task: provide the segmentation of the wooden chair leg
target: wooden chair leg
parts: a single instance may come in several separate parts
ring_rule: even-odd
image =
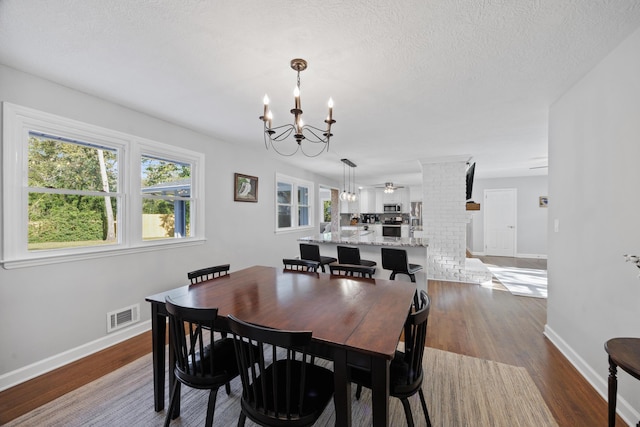
[[[408,427],[414,427],[414,424],[412,416],[411,409],[409,402],[407,398],[402,398],[400,400],[403,406],[405,413]]]
[[[215,408],[216,400],[218,390],[217,388],[215,389],[211,389],[209,396],[205,426],[208,427],[212,427],[213,425],[213,421]]]
[[[419,395],[421,402],[422,407],[424,412],[427,425],[427,427],[431,427],[431,423],[430,418],[426,404],[423,391],[421,387],[419,390]]]
[[[175,408],[176,399],[180,391],[180,383],[176,380],[171,393],[170,402],[167,411],[165,419],[164,427],[168,427],[173,417],[174,408]]]
[[[359,400],[361,396],[362,390],[362,385],[358,384],[357,386],[356,393],[356,400]]]
[[[238,427],[243,427],[245,426],[246,416],[243,412],[241,412],[238,421]]]
[[[230,383],[226,383],[225,386],[225,390],[227,395],[230,395]]]

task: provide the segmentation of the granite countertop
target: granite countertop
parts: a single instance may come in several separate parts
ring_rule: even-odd
[[[377,236],[372,230],[365,231],[356,230],[338,233],[323,233],[316,235],[299,238],[298,241],[317,243],[342,243],[356,245],[391,246],[412,247],[428,247],[427,239],[419,238],[412,238],[390,237]]]

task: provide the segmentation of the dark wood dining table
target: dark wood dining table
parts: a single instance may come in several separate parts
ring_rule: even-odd
[[[243,320],[269,327],[290,330],[312,330],[312,351],[315,355],[332,361],[334,371],[336,426],[351,426],[351,384],[348,380],[348,368],[354,366],[370,369],[372,377],[372,413],[374,426],[389,426],[389,364],[394,355],[415,291],[415,284],[408,282],[344,277],[321,273],[303,273],[265,266],[253,266],[225,276],[193,285],[187,285],[147,297],[151,305],[152,321],[154,394],[155,411],[164,409],[166,322],[165,298],[169,296],[179,304],[197,307],[218,307],[217,329],[227,330],[226,315],[231,314]],[[172,369],[168,369],[170,383],[174,381]],[[170,351],[170,367],[173,359]]]

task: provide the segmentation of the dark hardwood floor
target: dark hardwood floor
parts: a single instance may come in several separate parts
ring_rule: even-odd
[[[546,318],[546,299],[513,296],[498,282],[494,280],[493,286],[487,286],[429,280],[428,291],[432,300],[427,341],[427,346],[526,368],[558,423],[561,426],[607,426],[607,403],[543,334]],[[483,263],[502,266],[541,269],[546,269],[546,260],[496,257],[480,257]],[[617,426],[626,426],[621,418],[617,416]]]
[[[429,281],[428,289],[432,302],[427,341],[427,346],[526,368],[533,379],[560,427],[607,426],[607,403],[586,381],[543,334],[546,317],[546,300],[542,299],[512,296],[498,281],[489,286],[439,281]],[[149,352],[151,348],[150,333],[145,334],[0,393],[0,425],[5,423],[69,391],[93,380]],[[488,257],[480,257],[485,264],[546,269],[546,260]],[[626,425],[619,416],[617,426]]]

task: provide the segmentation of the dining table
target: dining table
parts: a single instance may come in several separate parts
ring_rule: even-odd
[[[164,407],[167,331],[165,301],[168,296],[177,304],[195,307],[218,307],[217,330],[228,331],[227,315],[231,314],[245,321],[276,329],[312,331],[311,354],[333,362],[334,380],[335,426],[351,426],[351,384],[349,380],[349,368],[357,367],[371,371],[373,426],[389,426],[389,365],[394,356],[416,289],[415,284],[410,282],[340,276],[324,273],[297,272],[269,266],[252,266],[221,277],[196,284],[186,285],[146,297],[151,306],[154,390],[154,408],[160,412]],[[168,370],[170,385],[175,381],[172,367]],[[174,364],[171,349],[168,362],[170,367]]]

